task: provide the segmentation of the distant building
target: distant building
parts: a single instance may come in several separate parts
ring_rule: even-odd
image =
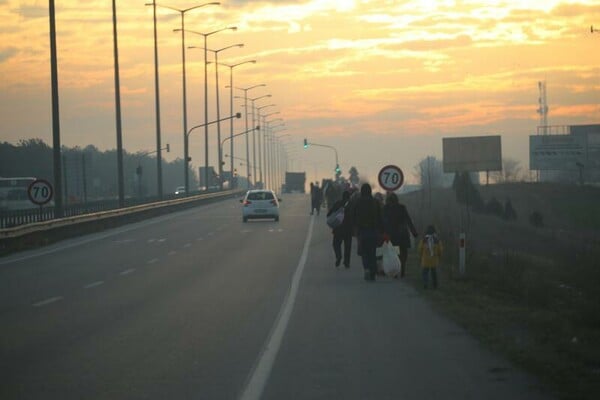
[[[553,126],[538,128],[538,133],[550,133],[530,136],[530,169],[539,171],[539,180],[547,182],[559,182],[572,183],[581,182],[596,183],[600,182],[600,123],[591,125]]]

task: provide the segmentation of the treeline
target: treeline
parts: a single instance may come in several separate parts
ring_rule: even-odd
[[[117,150],[100,151],[96,146],[89,145],[84,148],[63,146],[61,150],[63,171],[63,189],[67,198],[73,201],[113,198],[118,195]],[[46,179],[53,184],[53,149],[41,139],[22,140],[16,145],[6,142],[0,143],[0,177],[33,177]],[[157,195],[157,162],[155,154],[150,155],[134,154],[123,151],[123,160],[125,197],[150,197]],[[184,161],[179,158],[171,162],[162,161],[163,193],[172,193],[177,186],[184,186]],[[194,188],[198,186],[197,173],[189,166],[190,187]]]

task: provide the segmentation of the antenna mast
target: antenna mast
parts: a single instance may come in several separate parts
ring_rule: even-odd
[[[538,81],[539,94],[539,98],[538,100],[539,106],[536,113],[540,114],[540,120],[539,124],[541,130],[544,135],[548,134],[548,109],[546,93],[546,81]]]

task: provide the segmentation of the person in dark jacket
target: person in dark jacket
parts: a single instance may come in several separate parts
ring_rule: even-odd
[[[385,234],[390,240],[393,246],[399,246],[401,267],[400,278],[405,276],[408,253],[411,243],[409,235],[409,231],[415,237],[417,237],[417,231],[409,214],[405,206],[399,203],[397,195],[391,191],[387,196],[386,203],[383,209],[383,225]]]
[[[353,214],[354,223],[361,245],[361,254],[363,265],[365,272],[365,280],[374,281],[376,274],[376,247],[383,230],[381,208],[372,195],[371,185],[365,183],[361,187],[361,193],[354,207]]]
[[[335,202],[327,214],[327,217],[339,210],[340,208],[344,208],[344,218],[341,225],[333,229],[333,247],[336,259],[335,266],[338,268],[342,260],[342,243],[344,244],[343,261],[345,268],[350,268],[350,260],[352,237],[352,215],[350,215],[350,206],[349,208],[350,193],[346,191],[343,192],[342,199]]]

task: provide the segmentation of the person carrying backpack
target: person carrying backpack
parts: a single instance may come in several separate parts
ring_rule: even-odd
[[[434,225],[430,225],[427,229],[425,235],[418,245],[418,253],[421,261],[422,273],[424,288],[427,289],[429,281],[429,275],[431,274],[433,288],[437,288],[437,267],[439,266],[443,250],[443,246],[437,235]]]
[[[344,245],[343,258],[343,262],[346,269],[350,267],[350,260],[352,237],[352,217],[349,206],[350,194],[347,190],[342,194],[342,199],[335,202],[327,214],[328,217],[336,212],[341,208],[344,208],[344,218],[342,224],[332,229],[333,237],[333,243],[332,243],[336,259],[335,266],[338,268],[342,260],[342,242]]]

